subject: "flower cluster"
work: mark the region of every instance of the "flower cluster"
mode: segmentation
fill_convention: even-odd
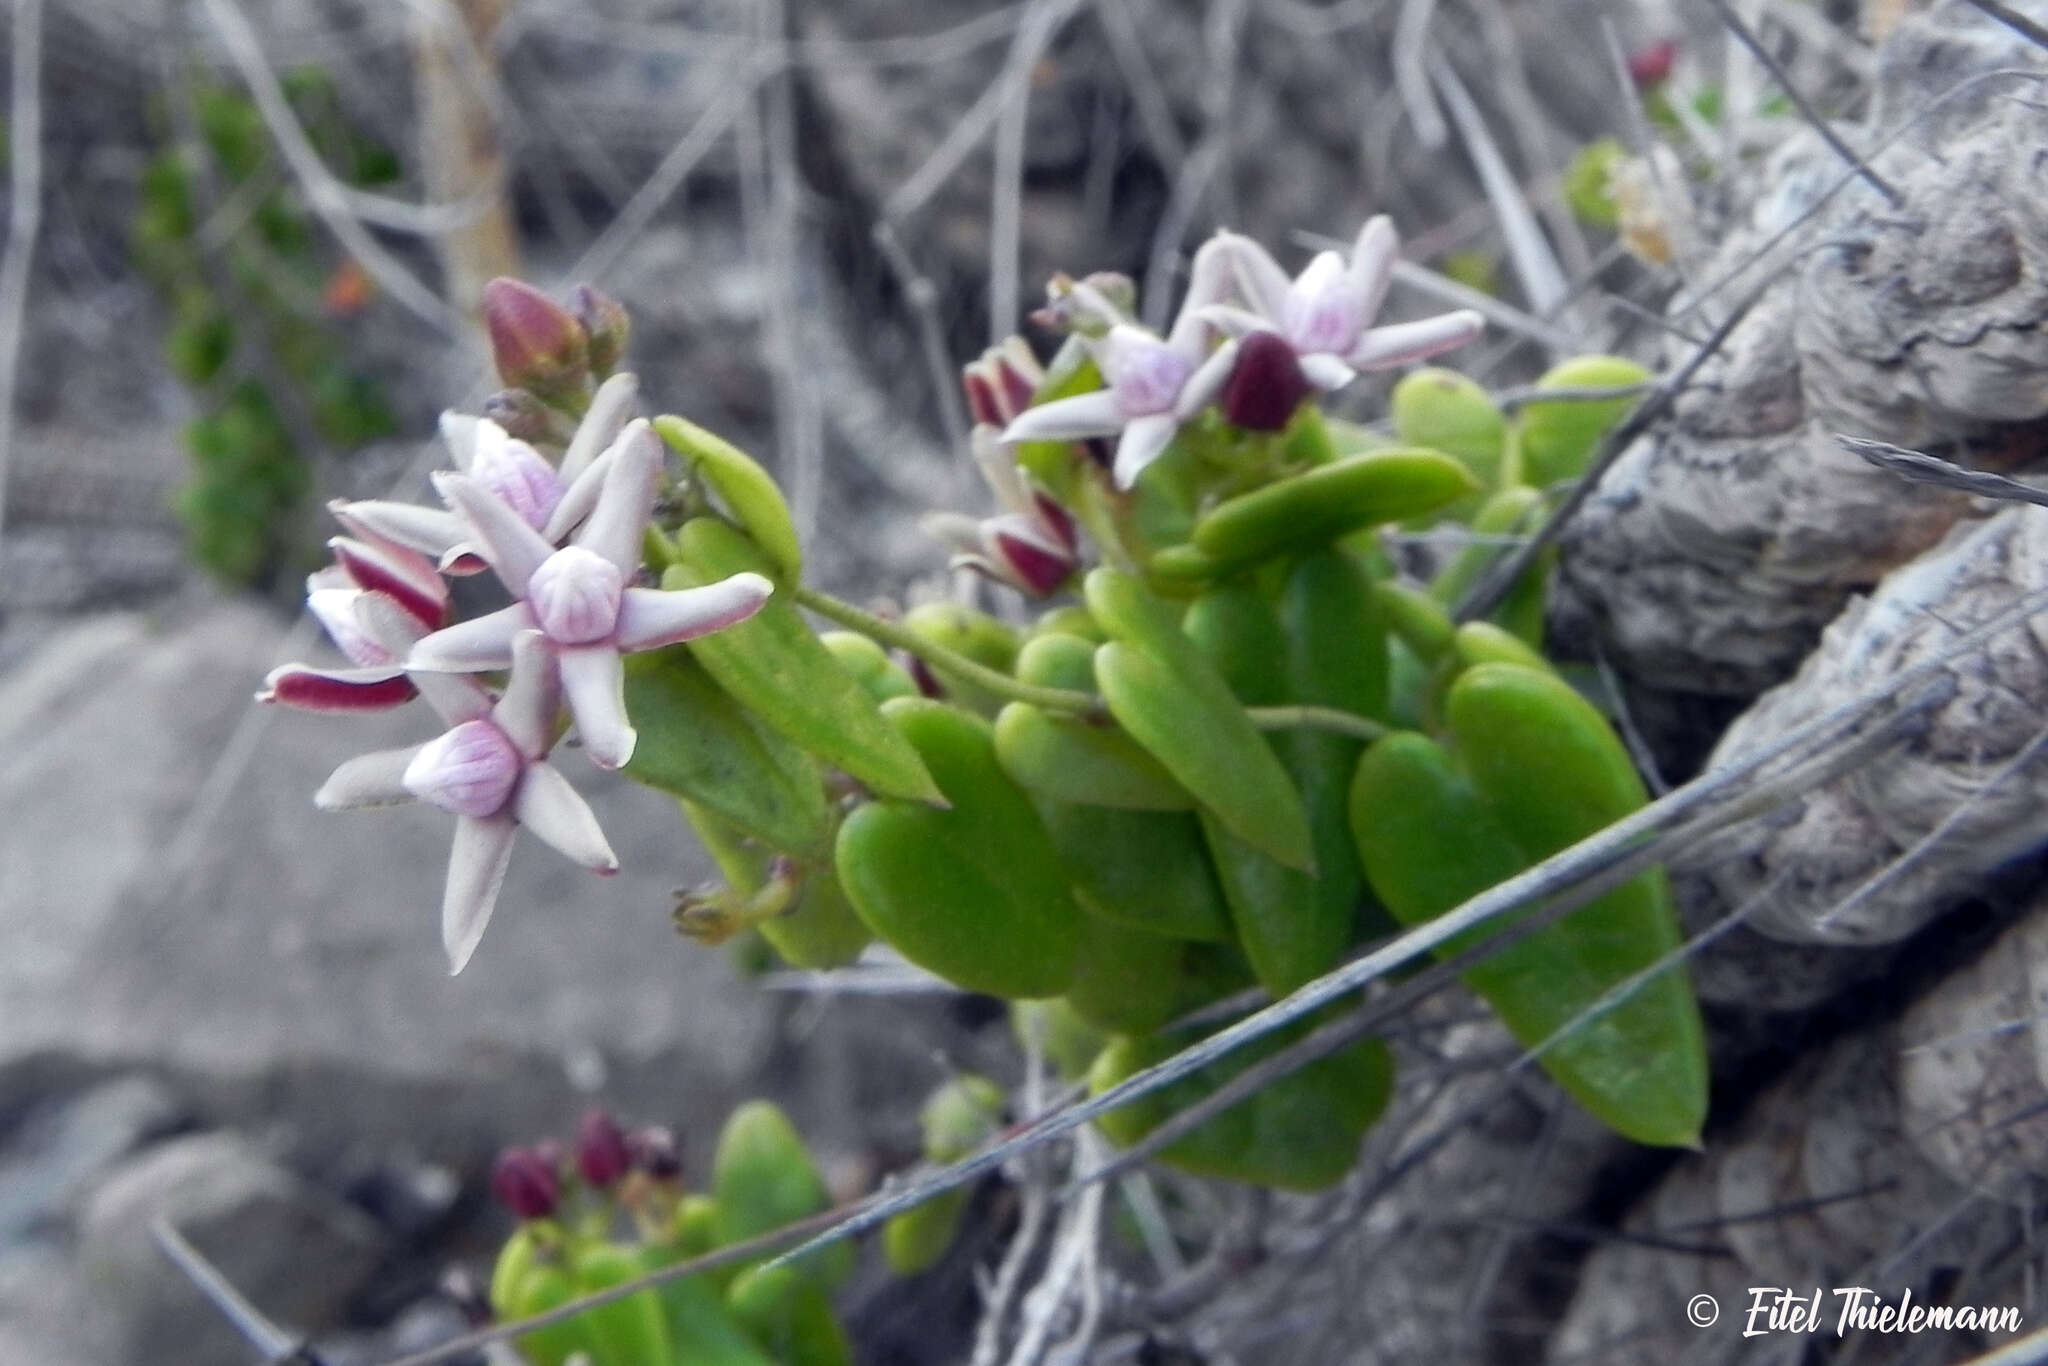
[[[442,907],[442,936],[453,972],[464,967],[488,923],[520,825],[585,868],[608,875],[619,866],[588,805],[549,760],[569,720],[593,763],[614,770],[630,761],[637,736],[625,709],[622,655],[692,639],[750,617],[774,591],[766,577],[745,572],[702,587],[670,592],[635,584],[666,452],[647,421],[630,419],[638,385],[630,374],[616,374],[595,388],[557,463],[489,419],[447,413],[440,424],[456,468],[433,476],[442,509],[381,500],[337,503],[330,509],[348,534],[330,542],[335,562],[308,579],[308,606],[348,661],[348,668],[289,663],[271,672],[258,699],[319,711],[376,711],[421,697],[447,727],[438,738],[408,748],[364,755],[339,767],[314,797],[327,810],[419,800],[454,814],[456,826]],[[485,304],[502,374],[534,375],[538,356],[587,355],[594,340],[623,335],[602,302],[580,301],[600,330],[562,315],[552,346],[535,341],[550,321],[531,290],[505,282]],[[506,608],[453,623],[446,576],[489,568],[513,600]],[[543,372],[553,394],[563,393],[564,365]]]

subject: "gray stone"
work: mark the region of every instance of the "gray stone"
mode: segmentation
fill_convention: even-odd
[[[183,1105],[167,1086],[150,1078],[129,1077],[105,1083],[71,1099],[35,1110],[0,1147],[0,1249],[58,1223],[101,1171],[145,1141],[178,1123]]]
[[[238,1134],[220,1131],[189,1136],[156,1146],[120,1168],[89,1198],[81,1219],[79,1260],[97,1298],[132,1360],[160,1359],[165,1344],[177,1344],[177,1361],[246,1360],[250,1350],[156,1245],[150,1229],[158,1219],[167,1220],[264,1314],[289,1330],[334,1321],[374,1268],[382,1252],[376,1227],[360,1213],[286,1172]]]

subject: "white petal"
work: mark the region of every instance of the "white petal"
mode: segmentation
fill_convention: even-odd
[[[450,976],[456,975],[466,966],[489,922],[506,873],[516,826],[510,815],[483,818],[458,817],[452,843],[442,910],[442,938],[450,963]]]
[[[1333,391],[1344,387],[1356,379],[1356,371],[1335,356],[1323,352],[1297,356],[1300,366],[1311,384],[1324,391]]]
[[[709,585],[674,591],[632,587],[624,592],[615,640],[619,649],[629,652],[654,648],[693,639],[744,621],[754,615],[773,593],[773,583],[757,573],[740,573]]]
[[[448,511],[402,502],[379,500],[344,502],[337,500],[329,503],[329,511],[347,530],[361,538],[379,538],[435,559],[444,555],[450,547],[468,538],[468,530],[460,518]]]
[[[415,800],[402,781],[405,770],[424,745],[397,750],[374,752],[351,759],[338,766],[314,796],[315,805],[324,810],[339,810],[410,802]]]
[[[619,864],[590,808],[558,770],[548,763],[536,763],[528,767],[515,800],[514,815],[537,837],[582,866],[605,874],[617,871]]]
[[[556,652],[563,690],[586,751],[599,768],[617,769],[629,761],[638,738],[625,712],[623,689],[623,666],[618,650],[609,645],[564,648]]]
[[[1025,411],[1002,432],[1001,440],[1009,443],[1081,439],[1111,435],[1123,429],[1124,419],[1110,390],[1099,390],[1042,404]]]
[[[572,482],[604,451],[611,447],[629,418],[639,395],[636,375],[622,372],[611,376],[599,386],[566,449],[558,468],[564,482]]]
[[[1390,218],[1379,214],[1368,221],[1362,228],[1352,250],[1348,271],[1349,278],[1362,295],[1365,320],[1369,322],[1379,311],[1390,285],[1399,248],[1398,238]]]
[[[980,520],[967,515],[948,511],[927,513],[919,519],[919,530],[927,537],[956,552],[975,554],[981,549]]]
[[[560,704],[560,684],[555,659],[539,631],[523,631],[513,639],[511,675],[503,694],[491,710],[491,717],[526,759],[537,760],[553,747]]]
[[[407,669],[434,672],[470,673],[504,669],[511,666],[513,638],[521,631],[536,629],[532,611],[521,601],[501,610],[429,634],[412,647],[406,661]]]
[[[1367,370],[1385,368],[1427,358],[1471,341],[1483,331],[1483,317],[1473,310],[1461,310],[1418,321],[1371,329],[1363,335],[1358,345],[1346,359],[1356,369]]]
[[[970,435],[970,449],[972,456],[999,503],[1008,510],[1022,512],[1031,508],[1031,495],[1017,466],[1014,451],[1003,442],[997,429],[992,424],[976,424]]]
[[[575,538],[575,544],[606,559],[627,575],[640,567],[643,533],[649,523],[666,448],[647,422],[638,419],[624,430],[613,447],[612,464],[604,479],[595,507]]]
[[[1241,234],[1227,232],[1217,234],[1223,241],[1241,293],[1252,308],[1277,322],[1283,314],[1291,283],[1286,273],[1261,244]]]
[[[616,446],[608,448],[583,468],[568,486],[543,531],[543,537],[552,545],[558,545],[590,516],[597,503],[612,464]]]
[[[1114,464],[1115,482],[1119,488],[1129,489],[1141,472],[1162,454],[1178,429],[1178,423],[1170,414],[1157,414],[1132,420],[1125,428],[1117,448]]]
[[[1188,291],[1168,335],[1169,344],[1186,353],[1197,353],[1205,346],[1212,324],[1205,315],[1208,307],[1221,301],[1230,290],[1234,277],[1230,248],[1224,234],[1213,236],[1198,249],[1191,264]]]
[[[478,543],[495,573],[515,597],[522,596],[533,572],[555,549],[509,505],[467,475],[442,472],[433,476],[436,488],[468,524],[474,541]]]
[[[408,674],[422,698],[445,724],[452,726],[489,716],[492,708],[491,695],[480,683],[467,674],[414,671]]]
[[[505,434],[494,422],[449,409],[439,416],[439,430],[443,441],[448,448],[456,470],[466,472],[470,469],[479,440],[480,429],[488,425],[502,441]]]
[[[1185,422],[1213,402],[1222,392],[1236,363],[1239,343],[1234,339],[1226,342],[1207,357],[1188,379],[1175,404],[1172,416],[1176,423]]]
[[[1215,327],[1232,336],[1240,336],[1254,331],[1269,330],[1273,327],[1272,321],[1259,314],[1235,305],[1217,304],[1204,309],[1205,318]]]

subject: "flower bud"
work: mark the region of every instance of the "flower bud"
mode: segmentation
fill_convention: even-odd
[[[554,1169],[540,1152],[533,1148],[513,1147],[502,1152],[494,1164],[490,1179],[493,1196],[522,1220],[548,1219],[555,1211],[560,1201],[559,1181]]]
[[[587,378],[588,349],[585,331],[577,319],[532,286],[501,276],[485,285],[482,296],[482,313],[490,338],[494,364],[505,385],[528,389],[545,401],[577,390]]]
[[[1243,429],[1276,432],[1285,428],[1296,409],[1313,388],[1303,370],[1292,346],[1274,332],[1260,331],[1249,334],[1241,340],[1239,356],[1222,393],[1220,407],[1226,420]]]
[[[480,424],[468,473],[514,511],[531,527],[538,531],[546,526],[566,490],[557,472],[528,442],[510,437],[494,424]]]
[[[600,379],[607,377],[616,369],[623,358],[630,335],[630,318],[622,304],[612,297],[586,283],[577,285],[571,294],[571,310],[585,332],[589,367],[594,377]]]
[[[1014,335],[984,352],[978,360],[962,369],[962,383],[972,420],[1001,430],[1030,406],[1044,377],[1043,370],[1023,339]]]
[[[634,1168],[657,1181],[673,1183],[682,1176],[682,1149],[676,1133],[668,1126],[650,1126],[633,1132],[627,1140]]]
[[[401,782],[416,798],[455,814],[480,818],[499,814],[505,807],[524,768],[524,761],[508,736],[493,722],[480,718],[461,723],[422,747],[405,769]]]
[[[1077,333],[1089,337],[1102,337],[1112,327],[1129,319],[1135,309],[1136,285],[1128,276],[1113,272],[1096,272],[1077,282],[1063,273],[1055,274],[1047,285],[1047,304],[1030,315],[1033,322],[1054,331]]]
[[[507,388],[492,394],[483,403],[481,416],[494,422],[510,436],[521,441],[532,442],[548,440],[554,433],[554,421],[548,408],[531,392],[518,388]]]
[[[593,1109],[584,1116],[578,1127],[575,1144],[576,1167],[585,1182],[595,1189],[605,1190],[616,1184],[633,1165],[626,1135],[613,1117],[603,1109]]]
[[[616,627],[625,581],[618,567],[605,558],[581,546],[572,545],[555,552],[536,569],[528,582],[526,598],[540,627],[552,641],[566,645],[587,644],[609,638]]]
[[[1674,39],[1666,38],[1651,43],[1628,54],[1627,65],[1631,79],[1638,87],[1646,88],[1658,86],[1670,76],[1678,51],[1678,44]]]

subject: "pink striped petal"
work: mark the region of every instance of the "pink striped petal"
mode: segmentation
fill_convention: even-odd
[[[611,468],[606,475],[595,507],[575,538],[575,545],[605,558],[628,576],[640,566],[643,534],[651,516],[666,448],[646,420],[637,420],[628,426],[614,445]]]
[[[324,670],[300,663],[282,665],[268,673],[256,700],[315,712],[342,713],[388,710],[410,701],[418,693],[412,682],[399,667]]]
[[[522,632],[514,639],[511,677],[491,713],[492,719],[528,760],[538,760],[554,746],[560,702],[559,677],[554,658],[540,632]]]
[[[400,547],[386,547],[347,537],[334,537],[328,543],[339,564],[355,583],[365,590],[387,594],[419,622],[424,629],[433,630],[445,623],[449,609],[448,588],[433,564],[422,555]]]
[[[472,539],[508,590],[519,597],[533,573],[554,549],[535,528],[529,525],[516,511],[468,475],[440,472],[433,477],[436,489],[469,526]]]
[[[489,922],[504,881],[516,828],[514,820],[507,815],[482,818],[459,816],[452,844],[441,917],[443,945],[450,961],[450,976],[459,974],[470,959]]]
[[[333,644],[355,665],[367,667],[380,667],[396,664],[404,652],[389,650],[367,631],[357,617],[356,608],[366,591],[354,586],[338,588],[317,588],[307,594],[306,609],[318,620]],[[385,602],[396,602],[387,596],[380,594]]]
[[[1382,369],[1427,358],[1469,342],[1481,334],[1484,325],[1482,316],[1474,310],[1461,310],[1413,322],[1375,328],[1366,332],[1345,360],[1359,370]]]
[[[624,591],[615,638],[619,649],[629,652],[654,648],[693,639],[744,621],[754,615],[773,593],[773,583],[757,573],[740,573],[707,586],[671,591],[632,587]]]
[[[612,446],[630,418],[638,396],[638,381],[634,375],[622,372],[611,376],[599,386],[566,449],[558,468],[561,479],[566,483],[575,481],[599,455]]]
[[[514,815],[536,836],[581,866],[606,874],[617,872],[619,863],[588,805],[561,773],[550,764],[536,763],[528,768],[515,801]]]
[[[562,648],[556,652],[564,694],[585,748],[593,762],[602,768],[617,769],[629,761],[638,737],[627,716],[624,703],[622,662],[618,651],[609,645]]]
[[[1060,547],[1047,542],[1028,519],[1021,517],[991,519],[985,529],[990,556],[1009,572],[1005,576],[1035,597],[1049,596],[1070,577],[1077,562]]]
[[[414,746],[404,749],[374,752],[351,759],[338,766],[314,796],[315,805],[324,810],[339,810],[404,803],[415,799],[403,783],[403,773],[424,746]]]
[[[382,540],[437,560],[452,546],[467,538],[468,532],[461,519],[449,511],[400,502],[382,500],[338,501],[329,502],[329,511],[348,532],[362,540]]]
[[[498,611],[433,632],[413,646],[406,661],[408,669],[437,672],[470,673],[510,668],[513,641],[518,632],[535,629],[532,611],[523,601]]]

